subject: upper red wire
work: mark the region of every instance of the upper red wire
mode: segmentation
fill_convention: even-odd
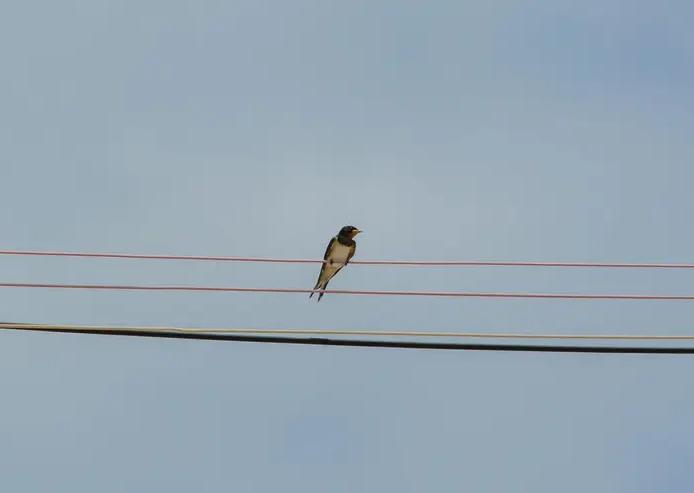
[[[694,269],[694,263],[622,263],[600,262],[556,262],[534,261],[478,261],[474,260],[442,261],[392,260],[352,260],[349,264],[362,265],[424,266],[490,266],[513,267],[565,267],[588,268],[638,268],[661,269]],[[18,250],[0,250],[0,255],[72,257],[95,258],[130,259],[171,260],[212,261],[250,262],[265,263],[324,263],[319,259],[273,258],[259,257],[183,255],[151,254],[113,253],[83,252],[43,251]]]

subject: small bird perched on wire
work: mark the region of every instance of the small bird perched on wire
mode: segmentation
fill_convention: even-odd
[[[356,249],[356,243],[353,238],[362,231],[353,226],[344,226],[335,237],[330,240],[324,256],[324,260],[314,291],[310,294],[309,298],[311,298],[316,290],[325,290],[330,280],[350,261],[354,254]],[[324,293],[320,292],[317,300],[320,301]]]

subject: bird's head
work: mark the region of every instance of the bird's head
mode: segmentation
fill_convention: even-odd
[[[362,232],[362,231],[357,228],[353,226],[345,226],[340,230],[339,235],[345,237],[352,239],[353,238],[358,234]]]

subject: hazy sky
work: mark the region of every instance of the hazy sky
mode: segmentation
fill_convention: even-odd
[[[1,247],[11,248],[320,258],[329,239],[345,223],[361,227],[357,259],[475,259],[662,262],[693,261],[694,56],[693,3],[684,1],[432,1],[68,1],[5,1],[0,8],[0,85]],[[694,398],[692,357],[557,355],[342,349],[12,333],[0,333],[0,487],[9,492],[245,491],[252,492],[458,491],[607,492],[693,491]],[[694,305],[686,302],[592,302],[325,296],[319,305],[304,295],[47,291],[4,289],[1,320],[53,323],[595,333],[691,334]],[[354,265],[342,271],[332,288],[692,294],[693,272],[457,268],[410,269]],[[78,282],[313,287],[317,266],[125,261],[0,257],[1,281]]]

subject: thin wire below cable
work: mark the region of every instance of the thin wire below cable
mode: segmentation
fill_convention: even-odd
[[[113,330],[170,332],[189,333],[249,334],[268,335],[301,335],[379,337],[412,337],[435,338],[473,338],[496,339],[535,339],[558,340],[631,340],[635,341],[648,340],[694,340],[694,335],[646,335],[624,334],[543,334],[521,333],[429,331],[400,331],[366,330],[312,329],[277,329],[255,328],[223,328],[140,326],[112,326],[41,324],[0,322],[0,329],[12,329],[18,326],[27,329],[54,331],[109,331]]]

